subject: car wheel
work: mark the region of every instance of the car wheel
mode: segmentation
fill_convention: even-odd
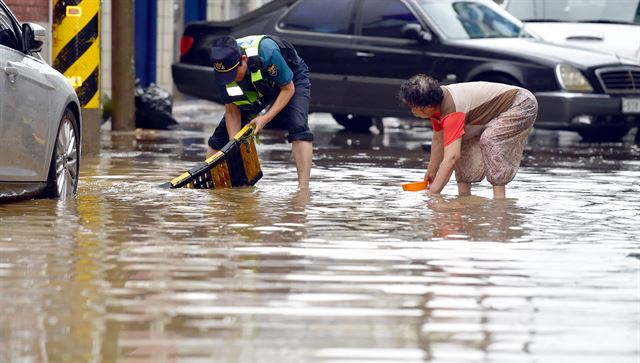
[[[360,133],[364,133],[368,132],[373,123],[372,117],[362,116],[358,116],[350,114],[332,114],[333,118],[342,126],[349,132]]]
[[[46,190],[44,196],[48,198],[56,198],[65,199],[76,194],[79,175],[79,141],[76,116],[67,108],[61,120],[53,150]]]
[[[582,129],[577,131],[582,138],[582,141],[587,142],[617,142],[621,140],[629,131],[631,127],[618,127],[605,126],[601,127],[594,127]]]

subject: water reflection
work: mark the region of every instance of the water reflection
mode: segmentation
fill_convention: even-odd
[[[528,214],[525,209],[519,208],[516,199],[495,200],[476,196],[450,197],[439,195],[434,195],[427,200],[427,207],[432,211],[431,220],[434,226],[433,237],[438,238],[453,238],[492,241],[510,241],[514,242],[527,234],[523,225],[523,214]]]
[[[527,163],[510,186],[513,199],[492,200],[490,184],[479,184],[478,196],[456,197],[454,182],[441,197],[401,191],[400,183],[421,178],[427,154],[416,146],[429,135],[407,135],[407,144],[400,143],[404,130],[388,130],[389,145],[372,136],[356,136],[362,141],[346,149],[343,143],[317,143],[310,191],[296,191],[296,175],[287,144],[275,143],[278,131],[267,131],[259,148],[265,176],[255,187],[226,190],[164,190],[156,187],[199,160],[200,140],[210,131],[203,129],[175,133],[105,133],[102,156],[84,161],[77,200],[64,202],[41,200],[0,204],[0,362],[314,362],[531,361],[632,362],[637,358],[638,294],[638,255],[640,195],[638,149],[625,145],[583,149],[582,144],[556,153],[534,143],[526,152]],[[340,130],[324,125],[317,133],[319,139],[331,140]]]

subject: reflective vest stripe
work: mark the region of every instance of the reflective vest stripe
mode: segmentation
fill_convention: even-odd
[[[234,82],[234,85],[230,84],[226,86],[227,94],[230,96],[239,96],[243,95],[243,92],[241,88]]]
[[[245,50],[245,55],[246,53],[247,57],[256,56],[258,55],[258,49],[253,47]]]
[[[255,83],[263,79],[262,75],[260,70],[256,71],[251,73],[251,82],[254,83]]]

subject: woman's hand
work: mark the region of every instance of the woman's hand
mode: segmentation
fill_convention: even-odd
[[[424,177],[424,181],[428,182],[428,188],[430,187],[435,177],[436,173],[435,171],[427,170]]]

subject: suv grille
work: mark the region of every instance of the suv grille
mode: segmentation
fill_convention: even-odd
[[[640,68],[622,67],[617,67],[613,68],[604,68],[596,70],[596,74],[601,82],[603,88],[606,93],[640,93]]]

